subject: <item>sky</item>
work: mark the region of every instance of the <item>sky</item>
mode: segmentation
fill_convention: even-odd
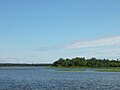
[[[85,58],[97,57],[95,58],[97,58],[120,59],[120,0],[0,0],[0,63],[51,63],[61,58],[86,57]]]

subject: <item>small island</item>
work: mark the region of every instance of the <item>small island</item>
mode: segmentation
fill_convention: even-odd
[[[87,59],[83,57],[75,57],[77,58],[67,59],[69,58],[65,59],[61,58],[53,63],[52,66],[52,67],[61,68],[100,68],[97,70],[95,71],[104,72],[120,72],[120,62],[117,58],[117,60],[101,59],[99,59],[92,57],[94,58]]]

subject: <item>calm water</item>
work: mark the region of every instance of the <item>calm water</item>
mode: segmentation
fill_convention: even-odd
[[[94,69],[86,69],[86,72],[61,72],[62,69],[54,68],[41,67],[19,68],[15,67],[13,68],[0,68],[0,90],[120,90],[120,73],[118,72],[94,72]]]

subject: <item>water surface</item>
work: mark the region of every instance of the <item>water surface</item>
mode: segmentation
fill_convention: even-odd
[[[39,67],[10,67],[12,68],[6,67],[7,68],[3,67],[5,68],[0,68],[0,90],[120,90],[120,72],[96,72],[95,69],[92,69],[88,68],[86,69],[82,68],[86,71],[82,72],[61,72],[59,71],[66,70],[65,68],[57,68]],[[79,70],[78,67],[77,69]]]

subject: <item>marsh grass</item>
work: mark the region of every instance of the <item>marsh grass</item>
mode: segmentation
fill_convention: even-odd
[[[61,66],[60,68],[60,66],[58,67],[49,66],[48,68],[55,68],[60,69],[56,71],[61,72],[83,72],[87,70],[85,69],[93,69],[94,72],[120,72],[120,67],[101,67],[97,68],[91,67],[65,67]]]
[[[82,72],[86,70],[84,70],[56,70],[59,72]]]
[[[98,69],[95,71],[102,72],[120,72],[120,67],[116,67],[112,68],[113,67],[109,68],[104,68]]]

